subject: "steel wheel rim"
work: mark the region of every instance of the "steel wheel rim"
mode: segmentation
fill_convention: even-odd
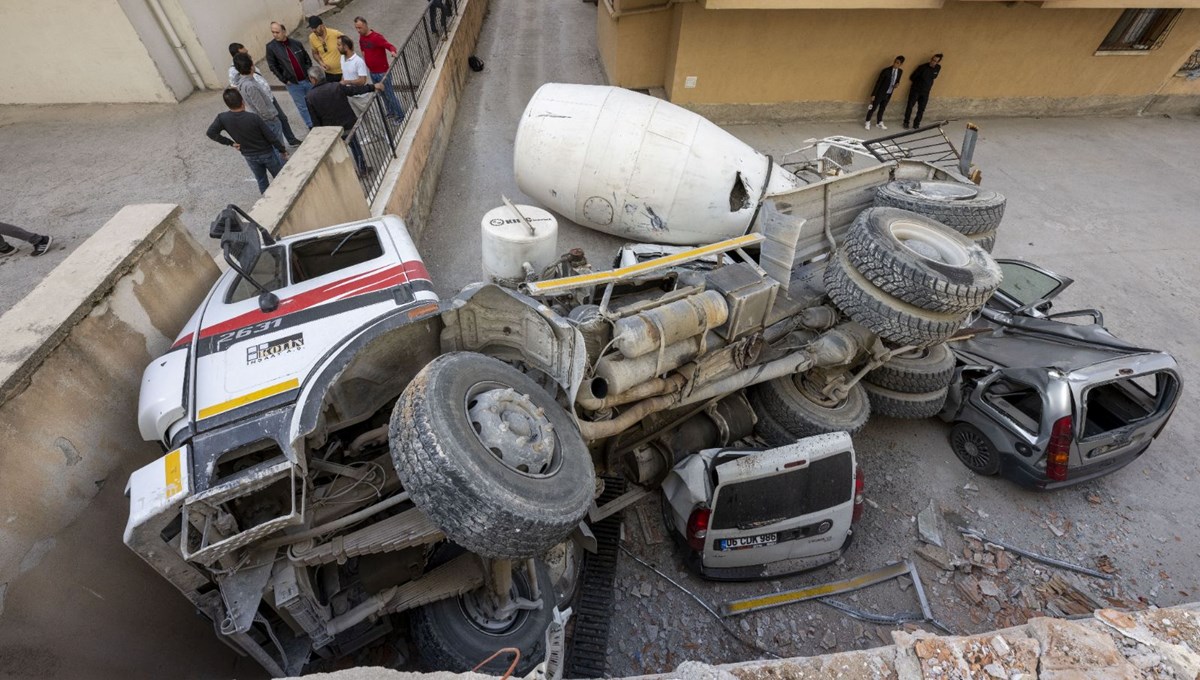
[[[904,188],[907,194],[934,200],[941,200],[954,201],[975,198],[978,194],[978,190],[969,186],[951,182],[916,182]]]
[[[553,426],[545,415],[544,409],[537,407],[529,397],[504,384],[493,382],[482,382],[474,385],[468,390],[463,406],[465,415],[478,442],[499,462],[513,472],[530,478],[544,478],[557,473],[562,463],[561,447],[554,433]]]
[[[479,588],[459,597],[459,606],[465,618],[472,627],[489,636],[502,636],[520,628],[528,618],[528,612],[524,609],[515,609],[507,615],[501,618],[494,618],[487,600],[488,596],[485,588]],[[521,577],[515,572],[509,594],[510,600],[521,596],[520,591],[517,586],[517,579]]]
[[[929,225],[905,218],[893,220],[887,227],[892,237],[903,247],[919,257],[929,260],[940,262],[953,267],[964,267],[970,262],[970,255],[963,246],[941,231]]]

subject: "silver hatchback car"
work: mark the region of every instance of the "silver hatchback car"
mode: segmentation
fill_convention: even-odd
[[[1183,383],[1175,359],[1165,352],[1133,346],[1116,338],[1104,327],[1102,313],[1093,309],[1049,313],[1051,301],[1073,281],[1023,261],[999,260],[1005,280],[974,323],[955,336],[950,344],[958,362],[942,418],[955,424],[949,439],[959,461],[981,475],[1001,474],[1029,488],[1052,489],[1079,483],[1116,471],[1142,455],[1165,426],[1179,398]],[[1061,319],[1090,317],[1090,323],[1066,323]]]

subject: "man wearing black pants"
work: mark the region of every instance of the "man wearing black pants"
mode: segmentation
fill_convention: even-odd
[[[940,73],[940,65],[943,55],[939,53],[934,55],[927,64],[923,64],[916,68],[910,77],[911,84],[904,119],[904,128],[910,128],[909,120],[913,121],[912,128],[919,128],[924,114],[933,83]],[[916,117],[912,118],[914,105],[916,105]]]
[[[5,241],[4,236],[25,241],[33,246],[31,255],[39,256],[47,252],[52,242],[52,237],[48,235],[41,235],[33,233],[11,224],[0,222],[0,255],[6,255],[15,251],[15,247]]]
[[[865,130],[871,130],[871,113],[876,112],[876,122],[879,128],[883,130],[887,129],[882,120],[886,108],[894,91],[900,81],[903,71],[901,67],[905,61],[905,56],[897,56],[890,67],[883,69],[879,74],[873,88],[864,123]]]

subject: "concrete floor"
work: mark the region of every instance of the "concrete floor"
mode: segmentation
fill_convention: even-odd
[[[1124,339],[1174,352],[1187,380],[1200,362],[1200,270],[1193,228],[1200,209],[1200,167],[1188,151],[1200,147],[1200,125],[1195,118],[984,119],[977,157],[987,187],[1007,193],[1010,202],[995,254],[1028,259],[1077,279],[1060,308],[1094,306],[1103,310],[1111,329]],[[1166,605],[1195,600],[1200,587],[1200,525],[1193,510],[1194,481],[1200,470],[1191,444],[1200,438],[1200,417],[1194,392],[1186,388],[1173,420],[1147,455],[1116,475],[1058,493],[1034,495],[1001,480],[976,478],[957,462],[946,443],[947,427],[938,422],[873,421],[857,441],[873,502],[844,565],[776,584],[713,586],[685,575],[667,544],[645,544],[635,525],[627,533],[628,548],[648,558],[712,603],[739,595],[830,580],[909,556],[916,544],[911,518],[932,499],[988,534],[1050,555],[1090,565],[1103,554],[1117,567],[1119,599]],[[0,309],[6,309],[122,205],[134,202],[178,202],[195,234],[204,235],[209,218],[226,203],[252,204],[258,194],[241,158],[203,138],[203,130],[221,106],[218,93],[205,93],[173,106],[0,107],[0,147],[9,161],[0,172],[10,198],[0,219],[56,234],[60,249],[39,260],[20,255],[0,260]],[[441,294],[479,278],[479,220],[503,195],[525,201],[513,178],[511,152],[516,122],[530,94],[544,81],[603,83],[595,45],[595,6],[578,2],[538,3],[529,0],[493,0],[477,53],[488,65],[484,72],[470,74],[421,248]],[[720,663],[760,656],[736,642],[692,602],[623,557],[610,672],[619,675],[666,669],[688,658]],[[793,635],[798,621],[802,629],[834,630],[839,648],[877,645],[818,604],[804,604],[746,618],[743,633],[792,655],[820,652],[819,638]],[[731,131],[757,148],[776,155],[797,147],[808,137],[864,133],[852,123],[734,126]],[[349,18],[364,13],[394,42],[414,19],[396,18],[421,6],[398,9],[383,0],[356,0],[328,23],[349,33]],[[933,607],[958,633],[988,629],[954,589],[928,580]],[[595,264],[607,262],[618,243],[609,237],[562,222],[559,249],[583,246]],[[856,605],[885,612],[913,608],[911,593],[882,585],[864,593]],[[639,582],[654,596],[632,596]],[[1066,532],[1061,539],[1051,532],[1047,519]]]

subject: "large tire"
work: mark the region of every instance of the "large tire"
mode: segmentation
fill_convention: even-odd
[[[898,345],[927,346],[941,343],[959,329],[967,313],[948,314],[928,311],[897,299],[881,291],[864,278],[847,263],[843,254],[838,253],[830,261],[823,276],[827,293],[836,307],[853,320],[861,324],[883,339]]]
[[[594,471],[590,455],[575,424],[555,400],[523,373],[495,359],[467,351],[442,355],[423,368],[404,391],[393,410],[389,434],[392,459],[404,487],[414,502],[452,541],[486,558],[520,559],[537,556],[566,539],[585,514],[593,499]]]
[[[522,655],[515,671],[516,677],[523,677],[544,659],[545,652],[544,633],[551,620],[556,598],[550,585],[551,581],[548,569],[539,561],[535,561],[542,606],[540,610],[518,610],[504,621],[487,621],[477,600],[482,595],[478,591],[457,597],[441,600],[414,610],[410,616],[410,623],[422,666],[431,671],[467,672],[501,648],[516,647]],[[513,591],[525,599],[532,599],[532,590],[523,568],[516,568],[513,574]],[[506,672],[512,657],[504,653],[479,669],[486,675],[499,676]]]
[[[1000,454],[996,447],[984,433],[974,426],[965,422],[959,422],[953,428],[950,435],[951,448],[962,463],[971,470],[981,475],[992,476],[999,473],[1001,465]]]
[[[965,235],[971,235],[994,230],[1001,224],[1007,199],[1000,193],[957,182],[902,180],[895,180],[877,188],[874,204],[878,206],[894,207],[926,215]]]
[[[868,383],[862,383],[870,401],[873,414],[900,419],[925,419],[937,415],[943,408],[948,392],[948,386],[932,392],[919,394],[899,392]]]
[[[993,252],[995,246],[997,235],[996,230],[968,236],[973,241],[989,254]]]
[[[952,382],[955,365],[955,356],[945,344],[939,344],[895,356],[866,375],[864,380],[877,386],[902,393],[917,394],[932,392],[945,388]]]
[[[771,433],[772,438],[784,444],[793,442],[797,439],[814,435],[840,431],[855,434],[864,427],[870,415],[870,405],[865,392],[858,383],[851,388],[845,400],[833,407],[818,403],[809,396],[813,389],[805,384],[803,375],[799,374],[779,378],[759,384],[750,390],[751,404],[761,416],[765,414],[768,421],[766,426],[758,424],[758,432],[766,438],[767,433]],[[776,426],[792,438],[786,439],[771,427]]]
[[[763,409],[756,408],[757,422],[754,429],[755,434],[771,447],[783,446],[794,443],[799,438],[789,432]]]
[[[890,208],[872,208],[862,211],[847,233],[843,248],[847,261],[866,279],[882,291],[904,302],[929,311],[953,314],[978,310],[1001,284],[1002,275],[998,264],[972,240],[929,218],[907,211]]]

